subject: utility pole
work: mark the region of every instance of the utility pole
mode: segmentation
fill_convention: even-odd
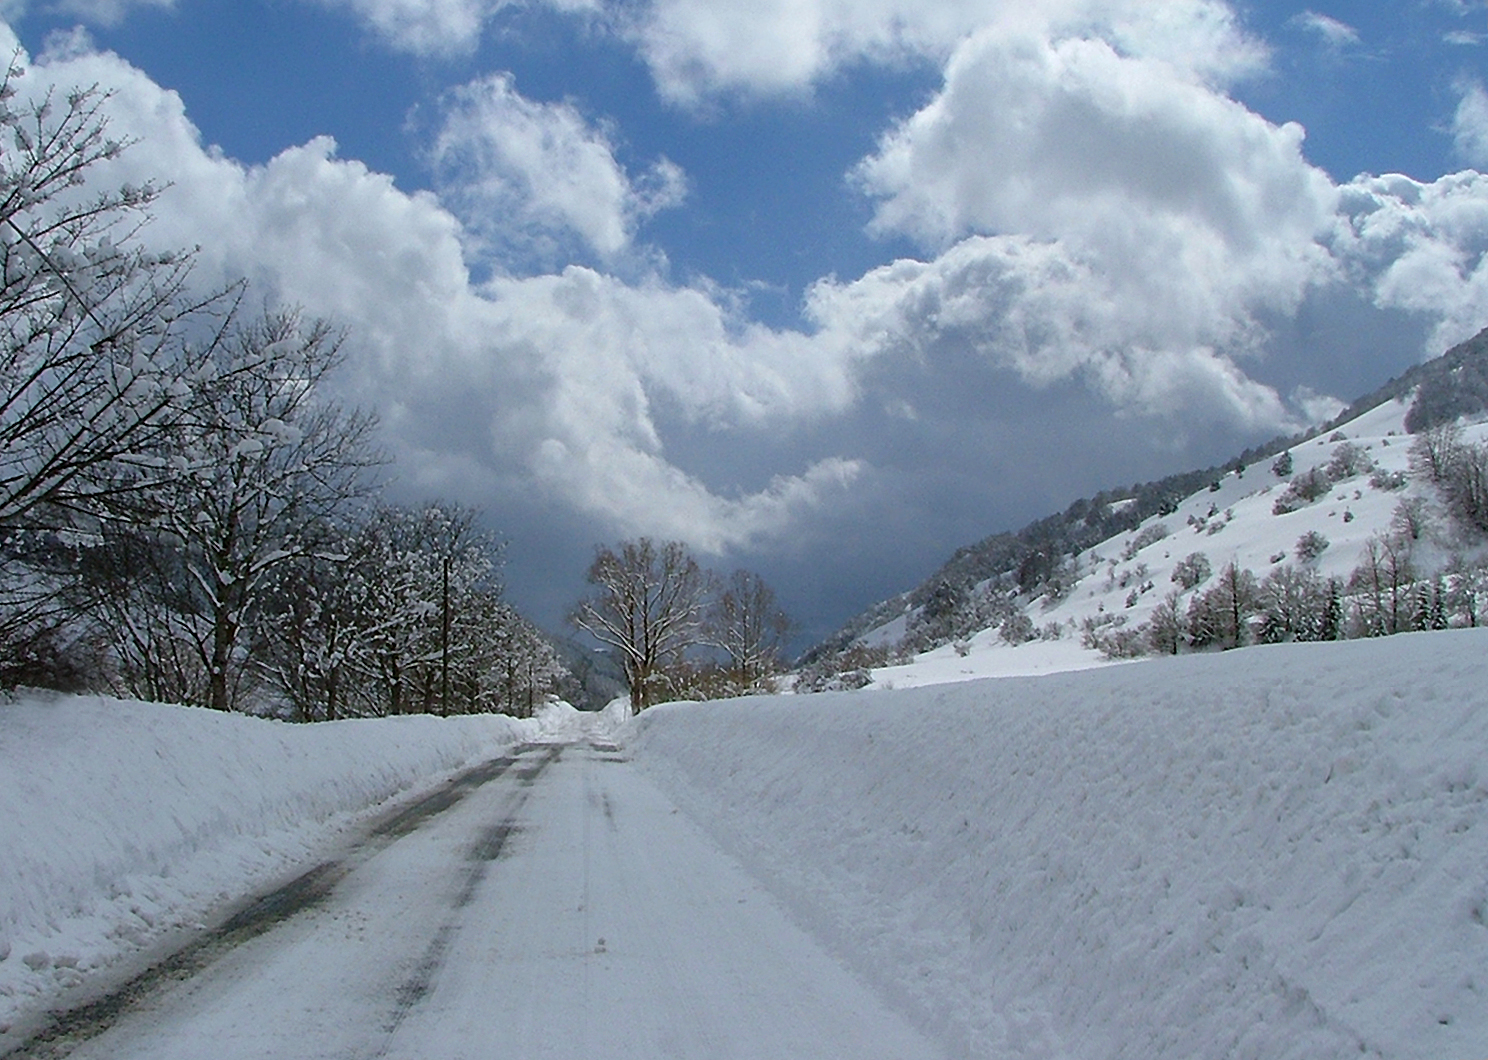
[[[441,716],[447,717],[449,713],[450,684],[449,679],[449,640],[451,619],[450,610],[450,589],[449,584],[451,559],[447,554],[443,560],[442,595],[443,599],[441,641]]]

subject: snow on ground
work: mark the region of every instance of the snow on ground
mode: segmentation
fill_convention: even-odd
[[[954,1055],[982,1058],[1325,1058],[1365,1055],[1395,1060],[1484,1060],[1488,1042],[1488,629],[1164,658],[1093,670],[895,690],[661,706],[630,722],[621,703],[596,720],[556,707],[540,720],[410,718],[295,726],[183,708],[68,698],[0,705],[0,1024],[50,1002],[69,984],[108,977],[228,902],[327,856],[378,806],[518,741],[624,738],[634,761],[819,939]],[[648,833],[646,858],[674,867],[661,832]]]
[[[1014,647],[1006,643],[994,628],[977,634],[960,650],[950,644],[921,654],[905,664],[875,668],[870,688],[876,690],[904,689],[994,677],[1020,677],[1088,669],[1116,664],[1096,650],[1086,649],[1073,633],[1057,640],[1035,640]]]
[[[1340,643],[1288,645],[1147,661],[1092,671],[896,690],[659,706],[638,718],[631,739],[635,760],[840,955],[966,1056],[1173,1059],[1382,1057],[1391,1060],[1481,1060],[1488,1055],[1488,630],[1463,630]]]
[[[528,722],[493,715],[445,719],[426,716],[295,725],[198,709],[88,697],[50,697],[0,703],[0,946],[0,1033],[19,1009],[33,1008],[98,971],[162,942],[230,900],[241,897],[316,857],[386,800],[425,790],[461,766],[492,757],[517,742],[562,735],[576,724],[573,708],[555,705]]]
[[[1098,650],[1082,646],[1080,628],[1083,620],[1115,616],[1132,629],[1148,621],[1163,596],[1174,590],[1173,569],[1194,551],[1204,553],[1215,576],[1232,560],[1261,579],[1278,566],[1299,563],[1295,553],[1299,539],[1310,530],[1324,535],[1329,546],[1311,565],[1321,576],[1347,578],[1360,561],[1366,543],[1389,532],[1394,512],[1403,499],[1420,497],[1435,505],[1435,489],[1410,473],[1409,449],[1413,438],[1403,428],[1412,395],[1390,401],[1341,426],[1339,430],[1292,448],[1293,470],[1285,479],[1272,473],[1272,459],[1221,477],[1217,490],[1203,489],[1184,500],[1172,514],[1151,517],[1134,529],[1080,553],[1081,579],[1065,599],[1051,606],[1041,599],[1028,605],[1027,614],[1039,629],[1058,625],[1061,638],[1009,645],[993,627],[959,645],[947,645],[917,656],[907,663],[874,669],[872,688],[904,688],[998,676],[1020,676],[1096,667],[1110,663]],[[1289,482],[1315,468],[1325,468],[1344,444],[1357,446],[1380,472],[1404,474],[1410,483],[1403,489],[1380,488],[1368,471],[1337,482],[1326,496],[1280,516],[1272,510]],[[1438,569],[1461,543],[1453,541],[1446,516],[1435,511],[1430,534],[1416,545],[1417,563],[1423,572]],[[865,646],[895,646],[907,631],[907,616],[901,615],[858,639]],[[1488,443],[1488,421],[1465,424],[1466,441]],[[1166,534],[1137,549],[1140,535],[1160,526]],[[1196,587],[1200,593],[1214,585],[1213,576]],[[1193,592],[1183,595],[1185,608]]]

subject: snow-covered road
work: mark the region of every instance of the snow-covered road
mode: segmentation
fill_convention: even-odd
[[[34,1043],[15,1057],[136,1058],[389,1058],[832,1057],[905,1060],[943,1055],[795,926],[769,897],[610,745],[582,738],[568,744],[528,745],[435,803],[386,823],[364,843],[273,903],[241,915],[229,944],[189,962],[189,975],[155,977],[122,1006],[105,1002],[84,1015],[76,1037]]]

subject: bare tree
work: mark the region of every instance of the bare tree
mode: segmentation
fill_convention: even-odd
[[[1349,587],[1356,595],[1359,632],[1365,636],[1382,636],[1401,632],[1408,628],[1412,593],[1416,582],[1409,540],[1387,535],[1378,535],[1369,539],[1361,552],[1360,562],[1350,575]]]
[[[664,678],[666,665],[681,659],[686,650],[701,642],[708,577],[683,543],[674,541],[658,546],[648,538],[624,542],[616,550],[600,546],[586,578],[596,591],[579,602],[569,620],[618,653],[626,675],[633,707],[638,711],[652,704],[657,683]]]
[[[128,145],[109,136],[102,109],[106,96],[94,87],[22,103],[17,98],[18,67],[12,63],[0,81],[0,535],[28,525],[68,523],[79,514],[95,515],[157,479],[158,468],[138,459],[170,429],[188,395],[186,383],[218,338],[236,288],[196,297],[188,291],[191,255],[148,252],[136,238],[158,193],[154,187],[125,185],[95,194],[82,190],[92,172],[117,156]],[[201,332],[195,345],[187,340],[190,330]]]
[[[1455,421],[1449,421],[1429,428],[1417,435],[1411,446],[1409,456],[1413,470],[1424,474],[1436,485],[1445,481],[1464,444],[1462,427]]]
[[[1259,609],[1260,599],[1259,587],[1253,571],[1239,567],[1233,560],[1221,570],[1213,587],[1191,601],[1189,612],[1189,637],[1196,647],[1216,643],[1225,649],[1244,646],[1249,640],[1250,620]]]
[[[1187,641],[1180,591],[1174,590],[1169,592],[1155,606],[1146,629],[1147,640],[1151,649],[1161,654],[1177,655]]]
[[[228,710],[235,704],[237,681],[248,673],[241,663],[248,626],[258,618],[265,580],[280,564],[324,550],[326,533],[349,504],[371,491],[366,472],[379,461],[369,442],[374,420],[326,401],[316,390],[338,361],[339,337],[324,321],[303,322],[294,312],[279,312],[239,327],[219,350],[226,371],[194,380],[189,423],[178,425],[163,456],[175,474],[155,495],[154,524],[182,548],[188,577],[206,622],[199,650],[209,674],[208,706]]]
[[[709,639],[727,655],[726,671],[729,685],[736,695],[769,690],[770,678],[780,671],[785,642],[793,627],[790,617],[780,608],[773,590],[758,574],[741,569],[735,571],[714,601],[709,618]]]

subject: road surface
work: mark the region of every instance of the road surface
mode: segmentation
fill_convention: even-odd
[[[612,746],[583,739],[575,743],[526,746],[381,824],[359,846],[246,909],[172,960],[60,1023],[6,1059],[145,1060],[241,1060],[336,1058],[407,1060],[678,1058],[916,1060],[944,1055],[824,951]]]

